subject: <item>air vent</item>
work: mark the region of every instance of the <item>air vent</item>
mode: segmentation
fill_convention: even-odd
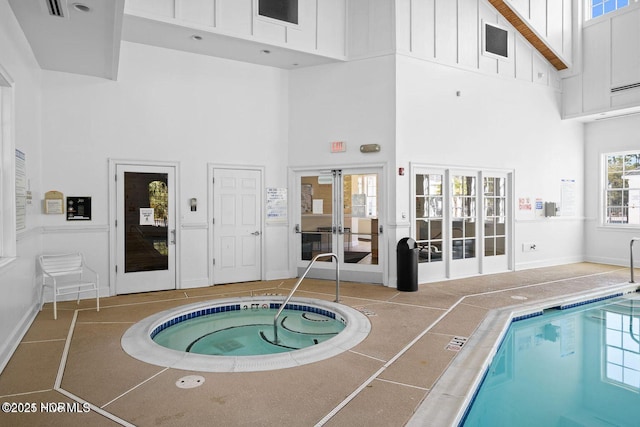
[[[640,87],[640,82],[636,83],[635,83],[627,85],[611,88],[611,93],[614,93],[631,89],[638,88]]]
[[[61,0],[45,0],[50,15],[53,16],[60,17],[64,17],[65,15],[63,7]]]

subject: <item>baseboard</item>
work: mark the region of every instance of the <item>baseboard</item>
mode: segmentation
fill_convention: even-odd
[[[13,355],[19,344],[29,329],[39,311],[39,304],[37,303],[33,305],[31,310],[27,311],[18,323],[10,336],[4,344],[0,348],[0,374],[2,372]]]

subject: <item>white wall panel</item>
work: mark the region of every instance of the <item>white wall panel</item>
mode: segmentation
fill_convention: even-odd
[[[215,12],[214,10],[215,0],[176,0],[176,19],[182,20],[200,25],[213,27],[215,24]]]
[[[317,24],[318,20],[317,15],[318,0],[308,0],[304,1],[299,1],[299,26],[286,26],[286,42],[288,47],[308,51],[316,50]]]
[[[445,63],[453,64],[457,63],[458,55],[458,30],[457,1],[447,0],[435,0],[435,58],[439,61]]]
[[[538,34],[544,37],[547,33],[547,1],[537,0],[530,0],[530,17],[529,21]],[[551,0],[557,2],[563,0]]]
[[[147,14],[160,16],[166,18],[175,18],[175,0],[127,0],[125,3],[126,10],[137,11]]]
[[[480,23],[478,19],[478,2],[458,1],[458,62],[461,66],[477,69],[479,58],[479,50],[480,42],[479,38],[481,33],[480,28]]]
[[[222,31],[248,36],[252,34],[253,8],[253,4],[252,0],[216,0],[216,8],[215,12],[216,20],[216,28]]]
[[[318,53],[339,56],[346,56],[346,9],[345,0],[319,0],[317,3],[317,21],[316,19],[317,47]]]
[[[565,10],[564,5],[562,0],[558,1],[547,1],[546,32],[546,40],[550,45],[554,51],[563,56],[564,56],[563,47],[564,22],[563,15]]]
[[[611,19],[611,87],[617,87],[636,83],[640,83],[640,9],[636,9],[628,13],[616,16]]]
[[[586,26],[583,30],[583,45],[589,48],[583,50],[583,112],[601,111],[609,108],[610,102],[610,48],[611,44],[610,29],[610,21],[605,20],[597,25]]]
[[[533,47],[520,35],[516,33],[515,40],[515,75],[517,79],[527,81],[532,81],[533,72],[532,63]]]
[[[424,58],[434,58],[435,54],[435,0],[412,0],[411,7],[411,16],[410,20],[411,30],[411,50],[414,55]]]

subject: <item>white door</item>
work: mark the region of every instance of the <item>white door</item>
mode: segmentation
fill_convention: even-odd
[[[175,224],[176,220],[175,185],[175,168],[171,166],[158,166],[123,164],[116,164],[116,221],[115,225],[116,241],[116,294],[122,294],[172,289],[176,289],[176,245]]]
[[[232,169],[216,168],[213,173],[213,283],[217,284],[261,280],[262,228],[261,224],[262,212],[261,170]]]

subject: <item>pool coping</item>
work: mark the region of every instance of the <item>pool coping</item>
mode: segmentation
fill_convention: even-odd
[[[295,367],[327,359],[347,351],[361,342],[369,335],[371,324],[364,314],[346,305],[317,299],[293,297],[288,304],[300,304],[323,308],[339,315],[345,320],[345,329],[330,339],[314,346],[288,352],[268,355],[244,356],[214,356],[188,353],[163,347],[151,340],[151,332],[163,321],[188,313],[216,306],[259,302],[280,304],[284,302],[282,296],[257,296],[255,297],[237,297],[211,300],[175,307],[144,318],[128,329],[121,338],[122,349],[129,355],[143,362],[164,367],[202,372],[254,372]]]
[[[567,296],[553,297],[522,305],[506,307],[489,311],[483,320],[424,399],[406,425],[408,427],[417,427],[425,425],[454,426],[459,425],[503,339],[511,323],[514,318],[530,316],[542,310],[554,307],[575,304],[616,294],[626,294],[640,291],[640,286],[636,283],[626,283]]]

